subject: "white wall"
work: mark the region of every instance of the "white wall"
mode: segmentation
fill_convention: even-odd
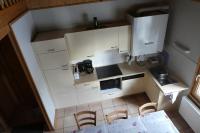
[[[89,59],[93,60],[92,61],[93,67],[97,67],[109,65],[115,64],[122,63],[126,61],[126,56],[128,56],[128,54],[127,53],[121,54],[120,55],[118,49],[114,50],[110,50],[96,54],[95,53],[95,57]],[[72,63],[70,64],[77,64],[75,63],[79,62],[83,60],[75,60],[70,62]]]
[[[170,57],[169,62],[169,68],[178,76],[189,86],[191,86],[191,85],[195,70],[198,59],[200,56],[200,14],[199,16],[200,8],[200,3],[194,2],[191,1],[193,0],[173,0],[171,4],[172,6],[172,11],[171,16],[169,22],[169,29],[167,33],[167,49],[169,53]],[[186,54],[183,52],[174,48],[173,44],[176,40],[178,42],[183,45],[184,45],[190,49],[191,50],[191,54]]]
[[[42,72],[35,57],[33,50],[31,46],[31,41],[35,27],[34,23],[33,22],[32,16],[30,12],[28,12],[12,24],[11,25],[13,31],[19,45],[21,51],[27,64],[29,70],[32,76],[34,82],[38,90],[38,92],[45,108],[49,118],[52,125],[54,125],[55,109],[53,102],[48,90],[48,87],[44,78],[42,74]]]
[[[126,10],[134,5],[140,4],[143,3],[147,3],[156,1],[157,2],[164,1],[162,0],[112,0],[114,1],[109,1],[93,3],[79,5],[60,7],[47,9],[35,10],[32,11],[33,16],[37,29],[41,31],[44,30],[55,29],[59,29],[73,27],[79,25],[88,25],[88,22],[91,22],[95,16],[101,21],[109,21],[120,20],[126,18]]]

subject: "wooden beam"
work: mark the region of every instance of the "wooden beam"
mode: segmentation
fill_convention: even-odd
[[[12,45],[16,53],[23,70],[24,70],[25,74],[26,77],[30,85],[35,98],[36,98],[36,100],[41,111],[43,115],[43,117],[45,120],[47,127],[49,131],[54,130],[53,125],[51,123],[47,113],[45,109],[41,99],[38,92],[37,88],[33,80],[30,72],[26,63],[23,55],[21,51],[18,43],[12,30],[11,28],[11,32],[8,34],[10,39],[12,43]]]
[[[63,6],[67,6],[74,5],[83,4],[95,2],[107,1],[109,0],[26,0],[27,5],[28,9],[38,9],[49,8]]]
[[[2,10],[0,10],[0,29],[4,27],[5,26],[6,26],[13,20],[21,14],[24,13],[27,9],[26,2],[24,0],[22,1],[21,1],[17,3],[16,4]]]
[[[10,29],[8,25],[5,26],[1,28],[0,29],[0,40],[1,40],[9,33]]]

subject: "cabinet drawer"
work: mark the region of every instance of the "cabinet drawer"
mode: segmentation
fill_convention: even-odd
[[[87,92],[85,93],[92,92],[99,92],[100,90],[100,86],[99,82],[91,82],[89,83],[85,83],[76,85],[77,92],[80,93],[84,93]]]
[[[68,69],[69,65],[68,67],[68,61],[67,52],[65,51],[61,51],[59,52],[44,54],[39,54],[38,56],[41,66],[43,70],[55,69],[56,68]]]
[[[59,38],[61,39],[46,40],[48,41],[33,42],[32,44],[32,48],[33,46],[34,50],[37,54],[46,53],[51,53],[63,50],[66,50],[67,49],[66,44],[64,38]]]

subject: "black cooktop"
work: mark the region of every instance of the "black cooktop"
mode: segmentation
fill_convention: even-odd
[[[98,79],[101,79],[114,76],[122,75],[122,73],[120,69],[116,63],[115,65],[111,65],[102,67],[96,67],[96,70]]]

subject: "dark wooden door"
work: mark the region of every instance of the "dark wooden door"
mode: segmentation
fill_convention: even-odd
[[[37,103],[30,86],[28,80],[27,80],[24,72],[20,64],[16,54],[11,44],[11,42],[8,36],[7,36],[0,40],[0,118],[2,118],[7,127],[10,128],[28,125],[31,124],[40,123],[44,123],[44,120],[40,111]],[[5,124],[4,127],[5,129]]]

